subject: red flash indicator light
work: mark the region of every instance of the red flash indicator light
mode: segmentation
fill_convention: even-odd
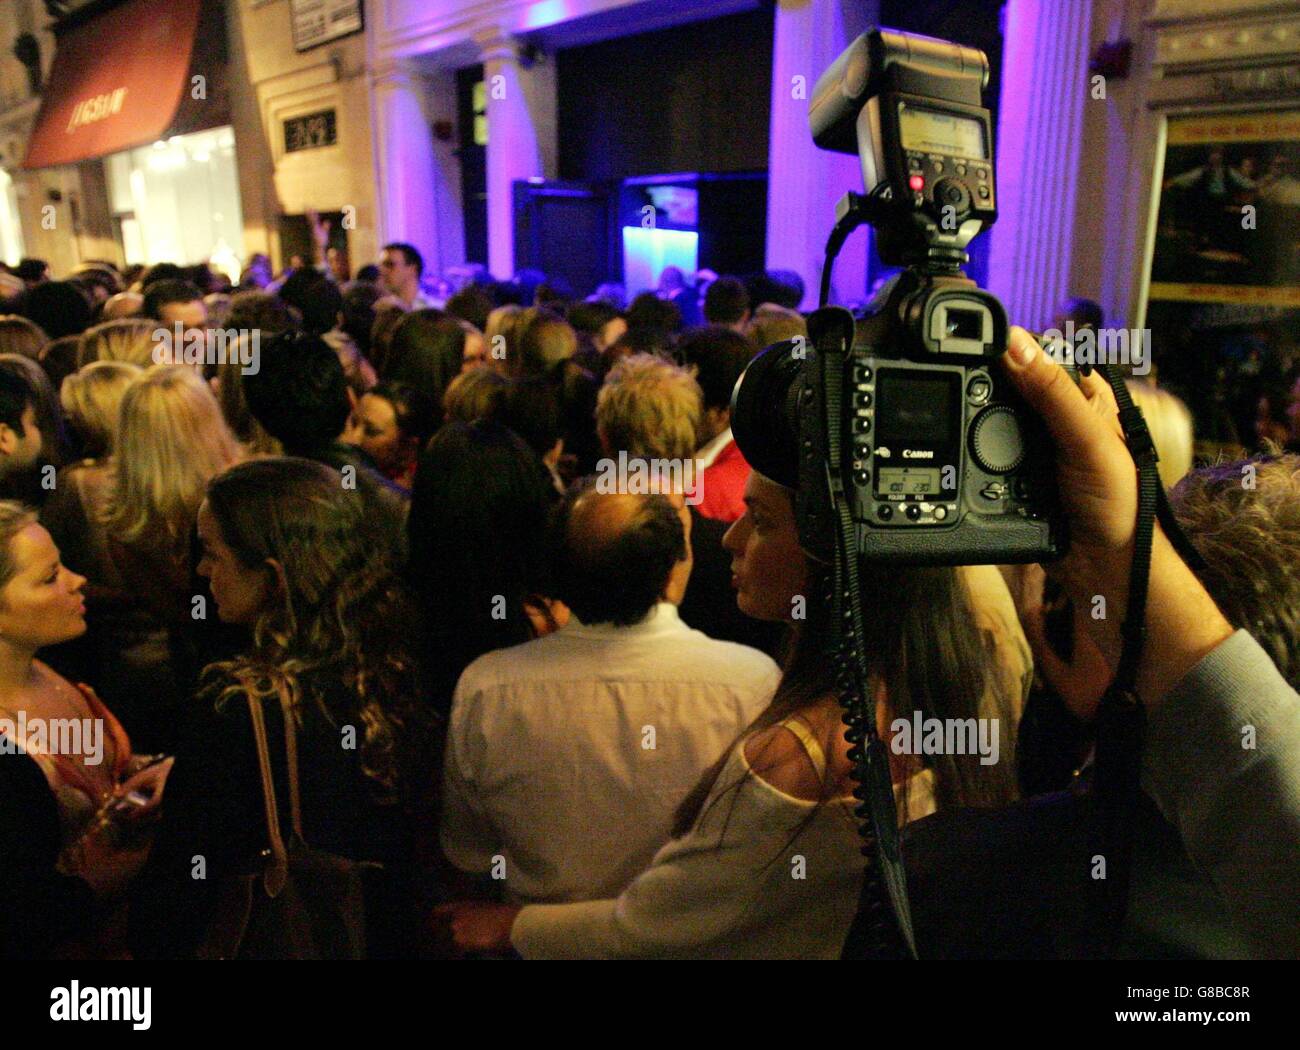
[[[924,176],[917,174],[913,174],[909,179],[909,187],[914,191],[918,192],[924,189]]]

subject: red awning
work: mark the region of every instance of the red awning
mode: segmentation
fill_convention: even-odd
[[[185,93],[190,90],[189,76],[203,0],[131,0],[61,35],[23,167],[29,169],[68,164],[117,152],[156,141],[171,126]]]

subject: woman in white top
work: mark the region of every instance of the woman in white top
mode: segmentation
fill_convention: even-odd
[[[473,951],[515,950],[526,958],[723,957],[838,958],[855,911],[864,869],[850,795],[853,786],[827,645],[826,566],[808,557],[799,545],[791,490],[754,471],[745,489],[746,512],[726,534],[739,606],[750,617],[790,621],[796,630],[781,682],[769,706],[701,779],[679,808],[672,839],[617,899],[550,905],[451,904],[439,909],[460,948]],[[862,573],[863,603],[868,617],[867,658],[876,686],[878,726],[887,740],[895,718],[998,718],[1001,742],[996,762],[982,764],[978,755],[890,754],[901,819],[914,819],[944,805],[1000,804],[1014,797],[1012,733],[1029,667],[1014,614],[985,609],[987,593],[1007,595],[995,569],[977,578],[975,603],[966,570],[874,568]]]

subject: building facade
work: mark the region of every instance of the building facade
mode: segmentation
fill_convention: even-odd
[[[475,260],[501,279],[532,263],[522,231],[530,186],[578,199],[587,191],[574,153],[611,132],[612,122],[584,137],[575,70],[598,68],[603,54],[631,63],[637,46],[687,46],[696,34],[715,32],[710,52],[722,66],[734,56],[716,33],[742,27],[737,45],[761,55],[761,80],[725,68],[749,101],[737,108],[742,140],[718,166],[761,178],[762,200],[727,229],[755,228],[764,265],[801,273],[811,308],[836,199],[862,184],[857,158],[816,150],[807,132],[807,98],[819,74],[870,23],[910,17],[910,6],[888,0],[317,0],[176,0],[220,11],[221,41],[196,39],[196,52],[212,59],[223,98],[196,121],[208,139],[188,145],[189,125],[156,140],[55,165],[33,164],[29,153],[56,78],[61,45],[39,0],[0,4],[0,36],[14,44],[0,54],[0,255],[40,255],[64,273],[85,258],[151,262],[167,254],[194,263],[224,243],[239,259],[263,251],[280,267],[309,244],[308,211],[330,219],[332,242],[346,247],[354,267],[375,260],[382,244],[400,239],[418,246],[432,272],[447,272]],[[1095,298],[1117,324],[1142,325],[1147,310],[1168,127],[1187,115],[1286,112],[1300,105],[1300,13],[1290,0],[988,0],[926,6],[936,30],[969,24],[980,10],[999,41],[996,137],[1001,213],[982,250],[984,279],[1018,321],[1042,328],[1065,295]],[[630,138],[688,140],[701,124],[726,124],[732,99],[698,114],[701,95],[677,84],[689,105],[648,96],[655,122],[629,108]],[[865,230],[853,236],[836,266],[835,297],[861,301],[879,274]],[[707,208],[709,171],[635,170],[635,159],[620,176],[669,179],[669,198],[687,186]],[[138,21],[150,0],[91,0],[99,20]],[[337,37],[303,21],[323,9],[336,19]],[[177,235],[176,226],[201,228],[189,241]],[[211,166],[227,150],[229,176]],[[646,155],[679,156],[659,143]],[[757,83],[767,104],[752,108]],[[701,77],[709,64],[681,67]]]

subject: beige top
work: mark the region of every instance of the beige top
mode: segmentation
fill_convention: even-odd
[[[864,869],[850,797],[821,805],[786,794],[751,771],[741,742],[734,748],[694,829],[660,849],[650,866],[615,899],[524,907],[515,920],[511,937],[514,948],[526,958],[838,958],[855,913]],[[906,784],[907,803],[914,818],[933,812],[933,773],[925,770]],[[796,733],[807,748],[808,735]],[[809,752],[815,767],[820,756]]]

